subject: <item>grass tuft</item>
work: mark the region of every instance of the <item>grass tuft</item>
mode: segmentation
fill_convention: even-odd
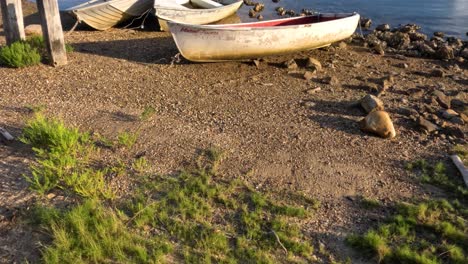
[[[118,144],[123,147],[125,147],[129,149],[133,147],[137,140],[138,136],[136,133],[122,132],[118,134]]]

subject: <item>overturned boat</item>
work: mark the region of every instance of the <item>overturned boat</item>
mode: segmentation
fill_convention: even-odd
[[[106,30],[130,18],[139,16],[146,12],[149,12],[153,7],[154,0],[93,0],[76,6],[68,8],[64,11],[71,13],[79,22],[83,22],[95,29],[100,30]]]
[[[168,30],[167,25],[167,21],[173,21],[183,23],[195,24],[199,25],[212,23],[223,19],[234,14],[241,6],[244,0],[220,0],[216,2],[211,0],[155,0],[154,2],[155,14],[158,18],[161,30],[166,31]]]
[[[202,62],[211,62],[233,60],[253,59],[265,56],[283,54],[319,48],[350,37],[356,30],[360,17],[357,13],[334,14],[319,14],[308,16],[249,23],[214,25],[197,25],[174,22],[168,22],[169,29],[182,56],[191,61]]]

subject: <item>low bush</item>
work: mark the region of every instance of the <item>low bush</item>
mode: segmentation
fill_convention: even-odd
[[[12,43],[10,46],[6,46],[0,49],[0,63],[9,67],[19,68],[39,64],[41,60],[41,56],[38,50],[27,43],[22,41]]]

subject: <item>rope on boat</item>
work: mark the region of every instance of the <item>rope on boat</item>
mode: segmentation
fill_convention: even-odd
[[[66,36],[70,35],[76,28],[81,22],[80,20],[77,20],[75,24],[73,26],[65,35]]]
[[[128,29],[130,30],[140,28],[144,28],[144,24],[149,14],[152,9],[153,8],[151,8],[147,10],[138,17],[134,18],[130,23],[123,27],[124,29]],[[144,15],[144,18],[142,22],[139,26],[131,28],[127,28],[131,25],[137,20],[142,18]]]

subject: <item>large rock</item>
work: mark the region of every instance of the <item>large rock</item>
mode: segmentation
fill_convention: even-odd
[[[453,48],[450,47],[446,45],[439,47],[436,52],[435,56],[439,59],[444,60],[448,60],[453,59],[455,58]]]
[[[400,50],[404,50],[408,48],[411,42],[409,35],[405,33],[399,32],[398,32],[394,34],[388,43],[390,47]]]
[[[25,35],[28,36],[37,35],[41,36],[43,35],[42,28],[40,24],[32,24],[30,25],[29,25],[24,28],[25,32]]]
[[[369,132],[377,135],[383,138],[393,138],[396,136],[396,132],[390,117],[388,113],[384,111],[374,111],[369,113],[366,117],[359,122],[360,129],[365,132]]]
[[[383,102],[377,97],[369,94],[365,96],[359,101],[359,103],[364,110],[368,113],[369,113],[376,110],[384,110]]]
[[[468,47],[466,48],[465,48],[460,52],[460,56],[466,59],[468,59]]]

